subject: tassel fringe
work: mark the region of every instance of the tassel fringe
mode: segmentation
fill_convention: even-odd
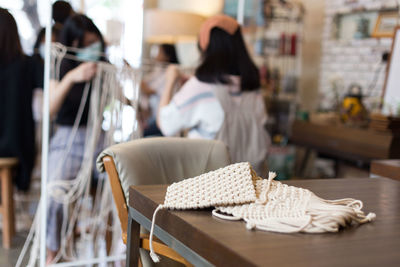
[[[373,221],[376,217],[376,213],[368,213],[367,215],[361,210],[362,206],[362,202],[354,199],[326,200],[320,198],[314,195],[312,195],[308,206],[305,211],[305,216],[299,217],[282,217],[262,218],[258,220],[243,218],[246,222],[246,228],[250,230],[255,229],[284,233],[294,233],[298,232],[311,233],[336,232],[341,228],[353,223],[361,224]]]

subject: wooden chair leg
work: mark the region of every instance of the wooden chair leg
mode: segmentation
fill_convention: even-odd
[[[140,236],[140,225],[134,220],[129,216],[128,220],[128,236],[127,249],[127,253],[126,266],[132,267],[140,265],[139,264],[139,260],[140,256],[139,252]]]
[[[110,230],[108,229],[112,227],[112,214],[110,213],[107,217],[107,226],[108,226],[105,233],[106,249],[107,256],[108,255],[110,255],[112,242],[113,236],[112,230]]]
[[[11,241],[13,236],[15,232],[14,206],[13,195],[13,189],[11,173],[11,168],[3,168],[0,170],[1,184],[1,203],[3,211],[3,247],[7,249],[11,248]]]

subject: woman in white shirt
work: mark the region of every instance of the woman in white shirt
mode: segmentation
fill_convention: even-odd
[[[202,54],[202,61],[196,70],[195,75],[186,82],[176,95],[172,95],[174,86],[179,76],[179,72],[175,66],[171,66],[167,69],[166,78],[166,85],[160,103],[157,121],[159,127],[165,136],[175,135],[183,130],[188,130],[188,138],[220,139],[226,143],[230,151],[232,162],[249,161],[263,175],[266,170],[266,158],[270,139],[264,127],[267,118],[265,110],[263,98],[259,90],[260,82],[258,69],[252,61],[246,49],[239,24],[233,18],[223,15],[217,15],[207,20],[201,27],[199,38],[199,44]]]

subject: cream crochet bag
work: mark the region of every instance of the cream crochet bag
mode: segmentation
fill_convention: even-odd
[[[371,221],[376,217],[374,213],[365,214],[362,210],[362,201],[350,198],[335,200],[325,200],[317,196],[309,190],[287,185],[273,180],[277,175],[270,171],[268,179],[263,179],[257,176],[249,163],[244,162],[230,165],[226,167],[175,183],[168,187],[164,203],[158,206],[153,215],[150,237],[150,255],[155,263],[160,260],[154,252],[152,245],[152,240],[156,215],[160,209],[193,209],[215,207],[212,214],[217,217],[229,220],[244,220],[248,229],[257,229],[276,232],[287,233],[303,232],[308,233],[337,232],[341,226],[344,227],[354,222],[359,224]]]

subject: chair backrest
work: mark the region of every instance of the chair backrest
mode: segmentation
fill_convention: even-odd
[[[229,154],[225,145],[220,141],[199,139],[173,138],[162,137],[160,138],[148,138],[136,140],[112,146],[104,150],[97,158],[97,169],[102,172],[106,170],[109,177],[114,199],[116,203],[122,228],[124,241],[126,241],[128,215],[127,211],[128,195],[129,187],[133,185],[160,184],[168,184],[199,175],[206,172],[211,171],[230,164]]]

